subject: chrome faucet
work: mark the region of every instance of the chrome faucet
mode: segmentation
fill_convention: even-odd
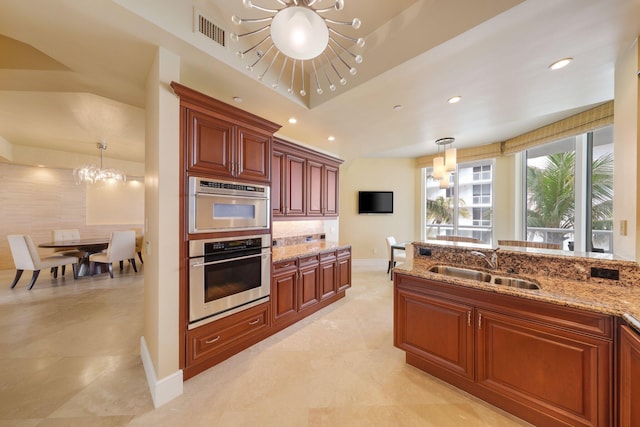
[[[481,252],[477,251],[471,251],[470,254],[476,256],[483,258],[488,265],[492,270],[497,271],[498,267],[498,259],[497,250],[499,249],[495,249],[492,254],[490,259],[487,255]]]

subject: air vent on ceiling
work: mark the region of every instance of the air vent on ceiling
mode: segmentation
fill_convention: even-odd
[[[211,20],[206,17],[200,12],[194,8],[194,31],[199,33],[223,47],[226,47],[226,31]]]

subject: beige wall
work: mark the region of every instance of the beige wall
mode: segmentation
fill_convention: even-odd
[[[145,203],[145,242],[148,258],[145,262],[144,307],[144,338],[158,381],[179,371],[179,222],[180,200],[179,186],[181,175],[178,165],[179,153],[179,99],[173,93],[169,85],[173,80],[180,81],[180,57],[160,48],[148,75],[146,88],[147,98],[145,140],[145,180],[146,184]]]
[[[638,233],[637,224],[640,219],[640,211],[638,207],[640,187],[638,183],[638,165],[640,161],[640,153],[638,149],[640,142],[640,93],[637,73],[640,68],[640,59],[638,39],[620,58],[616,64],[615,77],[614,158],[614,252],[618,255],[634,260],[639,260],[638,250],[640,246],[640,237]],[[626,221],[627,227],[627,236],[621,235],[620,228],[621,221]]]
[[[388,159],[364,158],[343,164],[340,169],[340,242],[351,243],[353,259],[388,259],[385,238],[393,235],[399,241],[419,240],[420,236],[419,218],[420,182],[420,171],[417,167],[415,159]],[[357,197],[360,190],[394,191],[394,213],[390,215],[358,215],[357,210]]]
[[[13,269],[14,267],[6,236],[10,234],[29,234],[36,244],[52,241],[52,229],[78,229],[83,238],[108,236],[113,231],[134,228],[142,228],[144,204],[144,187],[140,182],[104,187],[100,185],[76,185],[71,169],[42,168],[30,166],[0,164],[0,265],[0,269]],[[97,222],[92,220],[88,200],[101,199],[101,203],[108,205],[109,209],[101,213],[101,220]],[[39,252],[44,256],[52,253],[51,249],[43,249]]]

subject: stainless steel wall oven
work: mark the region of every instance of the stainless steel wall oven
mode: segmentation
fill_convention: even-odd
[[[189,329],[259,304],[269,300],[271,259],[270,234],[213,239],[193,240],[189,242]]]
[[[249,184],[197,177],[189,177],[189,233],[202,233],[228,231],[252,230],[256,231],[269,229],[270,221],[270,187],[266,185]]]

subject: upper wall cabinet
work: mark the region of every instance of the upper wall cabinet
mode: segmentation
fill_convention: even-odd
[[[316,152],[278,138],[274,138],[272,162],[272,209],[274,219],[286,217],[334,217],[338,215],[339,185],[339,166],[343,162],[339,159]]]
[[[211,175],[217,177],[244,181],[271,182],[271,147],[273,134],[280,126],[173,82],[171,86],[181,99],[181,134],[185,140],[186,151],[184,164],[188,173]]]

